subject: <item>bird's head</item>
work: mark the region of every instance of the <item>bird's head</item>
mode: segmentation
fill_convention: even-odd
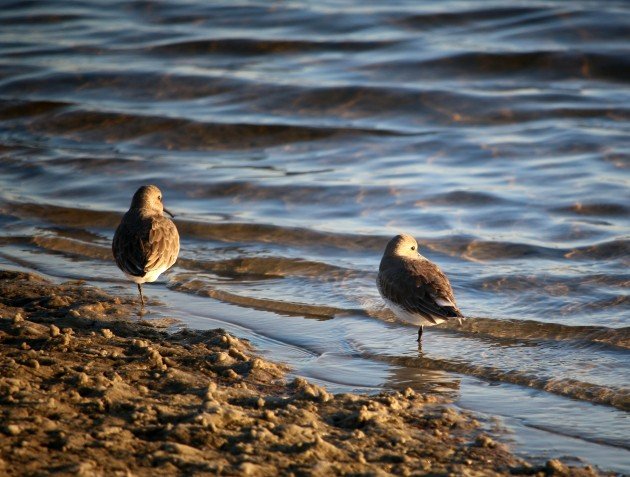
[[[399,234],[390,240],[387,245],[385,251],[384,256],[398,257],[417,258],[419,254],[417,241],[411,236],[407,234]]]
[[[131,208],[147,209],[162,214],[164,211],[172,217],[174,217],[172,213],[163,207],[163,201],[162,193],[158,187],[154,185],[143,185],[135,193],[132,199]]]

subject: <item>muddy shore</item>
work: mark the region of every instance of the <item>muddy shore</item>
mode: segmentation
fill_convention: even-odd
[[[286,379],[287,367],[259,358],[247,341],[238,339],[222,330],[167,333],[160,322],[146,322],[135,317],[136,304],[75,281],[56,286],[37,275],[0,270],[0,475],[80,475],[84,476],[137,475],[447,475],[605,475],[592,468],[571,468],[556,460],[534,465],[514,456],[506,446],[485,433],[474,416],[451,408],[441,397],[419,395],[410,390],[373,396],[343,394],[335,396],[303,379]]]

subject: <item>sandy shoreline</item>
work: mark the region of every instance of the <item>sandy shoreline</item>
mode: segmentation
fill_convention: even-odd
[[[420,396],[411,391],[368,396],[346,394],[334,396],[300,378],[286,383],[286,367],[258,358],[248,343],[220,330],[168,334],[156,324],[137,320],[133,303],[79,283],[54,285],[35,275],[0,270],[0,475],[19,475],[175,475],[602,475],[592,468],[570,468],[554,460],[538,466],[515,457],[507,447],[485,434],[473,416],[456,410],[434,396]]]

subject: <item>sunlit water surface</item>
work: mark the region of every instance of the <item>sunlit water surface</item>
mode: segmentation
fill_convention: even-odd
[[[630,7],[624,2],[414,2],[216,2],[166,0],[130,2],[4,2],[0,17],[0,265],[39,272],[55,280],[81,278],[119,294],[134,294],[111,260],[110,244],[113,232],[135,189],[146,182],[160,185],[182,236],[182,251],[176,266],[146,291],[151,300],[150,317],[171,316],[192,328],[223,327],[250,340],[269,357],[290,363],[295,372],[327,385],[333,391],[373,392],[407,387],[451,396],[459,406],[476,411],[490,423],[498,416],[517,452],[539,458],[572,456],[620,472],[630,472],[630,300],[629,296],[630,152]],[[386,240],[402,230],[418,237],[423,254],[440,264],[452,281],[460,307],[470,318],[463,324],[426,330],[422,350],[415,343],[416,329],[396,321],[383,306],[373,281]]]

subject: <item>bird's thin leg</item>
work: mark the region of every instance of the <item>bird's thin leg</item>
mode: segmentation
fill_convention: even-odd
[[[144,301],[141,284],[139,282],[137,285],[139,291],[141,302],[141,308],[144,308]]]
[[[420,344],[422,338],[423,330],[423,325],[421,325],[418,331],[418,336],[417,340]]]

